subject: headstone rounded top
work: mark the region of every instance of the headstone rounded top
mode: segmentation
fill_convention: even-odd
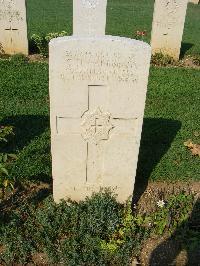
[[[55,45],[59,45],[59,44],[64,42],[78,41],[82,41],[94,43],[95,42],[99,43],[107,41],[115,43],[119,42],[125,45],[130,45],[131,48],[135,47],[135,46],[139,48],[139,47],[144,49],[151,50],[151,46],[147,43],[142,41],[129,38],[122,37],[116,36],[107,35],[102,37],[103,36],[97,36],[91,37],[93,36],[84,37],[80,36],[76,36],[72,35],[74,36],[68,36],[55,38],[50,40],[49,45],[50,47]]]

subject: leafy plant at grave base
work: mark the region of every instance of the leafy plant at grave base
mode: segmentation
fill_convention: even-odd
[[[13,63],[15,65],[21,65],[28,62],[28,58],[23,54],[19,53],[19,54],[12,55],[10,58],[11,63]]]
[[[180,239],[183,240],[183,236],[182,232],[186,231],[193,235],[186,223],[193,207],[193,196],[182,193],[176,196],[171,196],[164,206],[159,208],[153,213],[140,214],[137,210],[132,214],[131,205],[129,201],[124,205],[117,203],[114,195],[109,191],[102,191],[79,203],[69,202],[63,202],[59,204],[55,204],[50,196],[42,202],[32,201],[31,202],[26,200],[15,210],[3,219],[10,222],[2,223],[0,244],[6,247],[0,258],[7,264],[16,263],[20,263],[24,264],[32,261],[32,256],[38,253],[42,253],[48,256],[48,263],[70,265],[130,265],[132,256],[138,256],[142,241],[151,235],[160,234],[167,232],[171,234],[178,228],[180,232]]]
[[[45,36],[42,36],[35,34],[34,33],[31,37],[31,39],[36,46],[40,54],[46,57],[47,55],[48,57],[48,43],[49,43],[51,39],[59,37],[62,37],[67,35],[69,34],[65,31],[63,31],[59,33],[58,32],[54,33],[49,33]]]
[[[163,234],[166,229],[171,235],[178,227],[183,226],[188,220],[191,211],[193,207],[194,200],[194,196],[192,195],[186,195],[185,193],[181,193],[181,194],[174,196],[174,195],[170,197],[168,201],[166,202],[164,207],[158,207],[159,209],[149,217],[149,223],[152,227],[152,233],[159,235]]]
[[[109,239],[105,240],[101,240],[101,248],[111,259],[111,261],[115,261],[114,265],[124,265],[123,263],[126,257],[126,265],[130,265],[130,260],[132,256],[133,250],[134,248],[134,256],[138,256],[140,246],[143,240],[147,238],[150,233],[149,229],[146,225],[146,221],[150,218],[141,216],[137,213],[133,214],[131,206],[131,201],[127,201],[127,202],[123,207],[121,214],[122,216],[121,223],[117,227],[114,233],[110,237]],[[121,261],[120,259],[123,255],[123,252],[125,256]],[[119,260],[121,262],[118,264]]]
[[[40,36],[36,34],[33,34],[31,37],[31,39],[35,45],[38,50],[39,54],[43,55],[44,56],[48,55],[47,54],[47,50],[45,38]]]
[[[14,189],[14,179],[10,177],[9,173],[7,169],[7,168],[11,163],[12,162],[17,159],[17,156],[14,154],[0,153],[0,187],[2,190],[2,195],[3,199],[5,195],[5,190],[10,188],[13,189]]]
[[[48,33],[45,38],[46,41],[49,42],[50,42],[51,39],[61,37],[67,36],[69,34],[65,31],[63,31],[59,33]]]
[[[162,53],[157,53],[153,55],[152,55],[151,59],[151,63],[154,65],[159,66],[164,66],[171,65],[175,64],[175,60],[171,57],[169,55],[165,55]]]
[[[16,155],[15,154],[5,153],[0,153],[0,188],[2,191],[2,198],[4,198],[5,194],[5,190],[11,188],[9,189],[14,189],[14,180],[9,174],[9,173],[8,169],[12,162],[17,159]],[[14,127],[8,126],[5,127],[1,126],[0,129],[0,144],[7,142],[8,142],[8,137],[11,137],[9,136],[14,135],[13,128]]]

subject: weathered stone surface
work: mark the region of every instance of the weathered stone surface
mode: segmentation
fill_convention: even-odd
[[[152,52],[154,54],[160,52],[164,54],[172,57],[176,60],[179,59],[181,44],[183,32],[186,13],[188,0],[155,0],[154,11],[151,40]]]
[[[73,33],[74,35],[83,36],[96,36],[105,35],[106,19],[106,14],[107,0],[73,0]]]
[[[188,1],[195,4],[199,4],[199,0],[190,0]]]
[[[134,185],[142,127],[151,52],[150,46],[142,42],[129,39],[109,36],[101,37],[74,37],[57,38],[50,42],[50,94],[51,128],[52,167],[53,175],[53,192],[55,201],[70,198],[74,200],[81,200],[97,191],[102,187],[108,187],[115,188],[119,201],[124,201],[132,194]]]
[[[0,0],[0,51],[1,53],[10,54],[22,53],[26,55],[28,54],[28,45],[27,32],[26,11],[25,0]]]

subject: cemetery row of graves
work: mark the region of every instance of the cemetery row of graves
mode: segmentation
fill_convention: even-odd
[[[0,204],[0,265],[182,265],[199,265],[200,257],[200,204],[199,200],[200,182],[200,130],[199,125],[200,103],[200,6],[196,0],[149,1],[143,0],[107,0],[101,1],[79,0],[75,1],[31,0],[24,1],[20,0],[3,0],[0,4],[0,22],[3,26],[0,31]],[[150,47],[147,43],[151,43],[153,55],[150,62]],[[136,176],[133,183],[133,172]],[[113,36],[106,37],[105,33]]]

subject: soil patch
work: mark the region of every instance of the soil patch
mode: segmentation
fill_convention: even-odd
[[[180,182],[182,181],[174,182],[163,182],[159,181],[161,182],[149,182],[149,183],[145,191],[139,200],[137,206],[139,209],[141,213],[152,212],[156,210],[158,200],[162,200],[167,201],[167,200],[170,196],[180,194],[178,193],[184,192],[187,194],[193,194],[195,195],[195,199],[200,198],[200,182]]]
[[[176,231],[170,238],[168,234],[158,237],[153,237],[148,239],[143,243],[139,259],[141,266],[166,266],[170,265],[179,266],[200,266],[200,249],[199,247],[195,249],[191,250],[184,247],[181,244],[176,238]],[[196,202],[200,197],[200,182],[177,182],[173,183],[163,182],[150,182],[145,192],[144,192],[137,205],[137,207],[141,213],[152,212],[156,210],[157,204],[158,199],[166,201],[170,196],[180,194],[178,193],[184,192],[187,194],[194,194]],[[191,222],[190,226],[196,230],[200,230],[200,215],[198,215],[200,210],[193,210],[193,213],[197,211],[197,216],[194,214],[195,218],[191,218]]]

